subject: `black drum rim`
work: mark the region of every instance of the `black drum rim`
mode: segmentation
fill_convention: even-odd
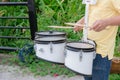
[[[61,31],[39,31],[39,32],[35,32],[35,35],[38,35],[38,36],[44,36],[45,37],[45,36],[66,36],[66,33]],[[43,34],[39,34],[43,32],[46,32],[47,33],[48,32],[48,33],[51,33],[51,34],[45,34],[43,33]],[[60,34],[52,34],[52,33],[59,32]],[[53,32],[51,33],[51,32]]]
[[[47,44],[51,43],[55,44],[64,43],[66,42],[66,39],[61,39],[63,40],[59,40],[49,41],[39,40],[35,40],[34,43],[39,44]]]
[[[82,43],[89,44],[93,46],[92,48],[78,48],[70,46],[66,44],[66,49],[77,52],[83,51],[84,52],[92,52],[96,50],[94,45],[86,42],[68,42],[68,44],[71,43]]]

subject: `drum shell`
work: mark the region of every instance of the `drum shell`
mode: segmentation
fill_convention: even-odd
[[[35,41],[35,47],[34,45],[36,54],[37,57],[47,61],[55,63],[59,63],[63,64],[64,62],[65,57],[64,52],[65,51],[66,39],[58,41],[46,41],[48,42],[44,41]]]
[[[66,67],[73,71],[82,75],[89,76],[93,75],[92,74],[93,60],[95,57],[95,50],[87,51],[83,51],[82,49],[78,50],[77,48],[76,52],[74,49],[69,49],[69,47],[67,47],[66,50],[65,65]]]

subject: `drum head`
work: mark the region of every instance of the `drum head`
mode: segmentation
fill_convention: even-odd
[[[94,51],[95,50],[94,45],[88,43],[82,42],[71,42],[67,44],[67,49],[73,50],[76,51],[81,51],[79,50],[88,51]]]
[[[65,36],[67,34],[65,32],[53,31],[40,31],[42,32],[37,32],[34,34],[41,36]]]

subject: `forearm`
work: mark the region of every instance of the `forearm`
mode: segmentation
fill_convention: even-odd
[[[84,17],[83,17],[78,21],[76,22],[79,24],[84,24]]]
[[[95,21],[91,27],[90,26],[90,30],[93,30],[97,32],[104,30],[107,26],[114,26],[118,25],[116,26],[120,25],[120,16],[114,16],[116,17],[106,18],[108,19],[99,20]]]
[[[120,25],[120,16],[116,16],[114,17],[113,17],[106,19],[105,20],[109,27],[111,24],[112,26],[116,25]]]

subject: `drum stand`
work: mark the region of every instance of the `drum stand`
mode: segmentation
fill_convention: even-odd
[[[83,29],[83,40],[84,42],[88,42],[87,35],[88,37],[88,24],[89,18],[88,20],[89,8],[89,3],[86,2],[85,5],[86,3],[85,12],[85,19],[84,17],[85,22],[84,20],[85,25]]]
[[[88,13],[89,15],[89,5],[92,4],[96,4],[97,1],[95,0],[83,0],[83,4],[86,4],[85,11],[84,23],[85,25],[83,28],[83,37],[82,41],[85,42],[93,44],[95,46],[96,45],[94,41],[90,40],[88,40],[87,36],[88,38],[88,29],[90,29],[88,22],[89,23]]]

